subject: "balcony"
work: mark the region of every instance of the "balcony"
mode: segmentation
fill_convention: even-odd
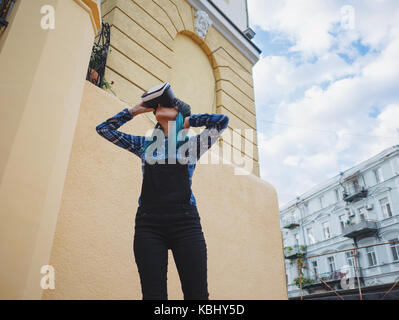
[[[283,227],[284,228],[289,229],[293,229],[299,226],[299,222],[295,219],[287,219],[282,221]]]
[[[284,255],[286,259],[297,259],[305,256],[306,254],[306,246],[302,246],[296,245],[293,247],[285,247],[284,250]]]
[[[101,88],[105,85],[106,87],[110,88],[109,83],[105,80],[104,76],[107,58],[109,52],[110,40],[110,25],[103,22],[101,30],[97,42],[93,43],[92,51],[88,68],[86,76],[86,80],[90,81],[97,86]]]
[[[303,285],[303,288],[308,290],[310,292],[318,291],[322,289],[326,291],[331,291],[326,285],[326,283],[331,287],[335,289],[345,289],[341,287],[341,280],[344,278],[355,278],[356,274],[354,269],[349,270],[348,268],[343,268],[338,270],[322,273],[317,275],[317,277],[312,273],[310,278],[312,281],[312,283]],[[360,281],[362,277],[359,277]],[[357,285],[356,281],[354,284]]]
[[[352,224],[345,227],[342,232],[343,236],[348,238],[352,238],[366,237],[372,235],[373,235],[378,232],[378,229],[377,222],[372,220],[364,220],[357,223]]]
[[[368,193],[368,190],[363,187],[361,189],[359,188],[350,193],[350,194],[345,192],[344,194],[343,192],[343,200],[350,203],[358,201],[363,198],[366,198]]]

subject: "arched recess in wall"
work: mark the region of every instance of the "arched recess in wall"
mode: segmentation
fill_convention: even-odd
[[[169,80],[177,97],[190,104],[193,114],[198,113],[216,113],[216,83],[213,69],[210,61],[207,55],[195,40],[185,34],[180,33],[175,36],[173,47],[173,56],[171,70]]]

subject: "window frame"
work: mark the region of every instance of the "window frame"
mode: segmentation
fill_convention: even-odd
[[[348,217],[346,213],[344,213],[338,216],[338,217],[341,228],[341,231],[343,231],[345,227],[346,223],[348,219]],[[341,217],[344,217],[344,220],[341,220]]]
[[[374,267],[374,266],[378,265],[378,261],[376,251],[374,247],[367,247],[366,250],[367,258],[368,262],[368,266],[370,267]]]
[[[306,229],[306,233],[307,239],[310,245],[311,244],[315,244],[316,242],[316,241],[313,231],[313,227],[309,227],[307,228]],[[309,236],[309,230],[311,231],[310,233],[313,239],[313,241]]]
[[[327,240],[331,238],[331,234],[330,225],[329,221],[326,221],[322,222],[323,237],[325,241],[326,240]],[[326,229],[328,232],[328,238],[326,234],[326,233]],[[326,228],[325,229],[325,224],[328,227]]]
[[[384,219],[387,219],[393,217],[393,214],[390,200],[388,196],[379,199],[379,203],[382,214]],[[386,202],[383,206],[382,204],[382,201],[385,200],[386,200]],[[387,211],[387,214],[384,209],[385,207]],[[390,212],[390,217],[389,215]]]
[[[374,169],[373,170],[374,176],[376,183],[377,184],[378,184],[384,181],[384,180],[382,172],[382,168],[381,167],[381,166]]]
[[[335,260],[334,256],[331,256],[327,257],[327,264],[329,268],[329,272],[335,272],[337,271],[336,267]],[[333,268],[330,267],[333,266]]]
[[[392,259],[394,262],[399,261],[399,243],[393,244],[391,242],[390,246],[391,250]],[[388,242],[399,241],[399,237],[397,237],[393,239],[388,240],[390,241]],[[395,249],[396,258],[396,260],[394,256],[394,251]]]

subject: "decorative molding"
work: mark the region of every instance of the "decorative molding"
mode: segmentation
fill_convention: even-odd
[[[211,20],[206,12],[202,10],[196,10],[195,15],[195,27],[197,35],[204,40],[204,39],[209,28],[212,24],[212,20]]]
[[[200,11],[205,11],[211,20],[214,27],[219,32],[239,50],[253,65],[259,60],[260,56],[260,52],[256,49],[254,44],[249,43],[250,41],[244,34],[237,31],[235,27],[212,6],[208,0],[186,0],[195,10]]]
[[[98,1],[94,0],[73,0],[86,11],[88,12],[93,28],[93,29],[95,36],[96,36],[101,28],[102,21],[101,16],[101,9]]]

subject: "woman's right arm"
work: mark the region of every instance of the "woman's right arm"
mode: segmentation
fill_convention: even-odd
[[[115,115],[96,126],[96,130],[99,135],[118,146],[127,150],[135,154],[140,157],[141,153],[141,149],[145,141],[145,136],[138,136],[127,134],[118,130],[117,129],[125,123],[133,118],[140,113],[153,111],[153,108],[145,108],[141,103],[133,107],[125,108],[121,111]]]

